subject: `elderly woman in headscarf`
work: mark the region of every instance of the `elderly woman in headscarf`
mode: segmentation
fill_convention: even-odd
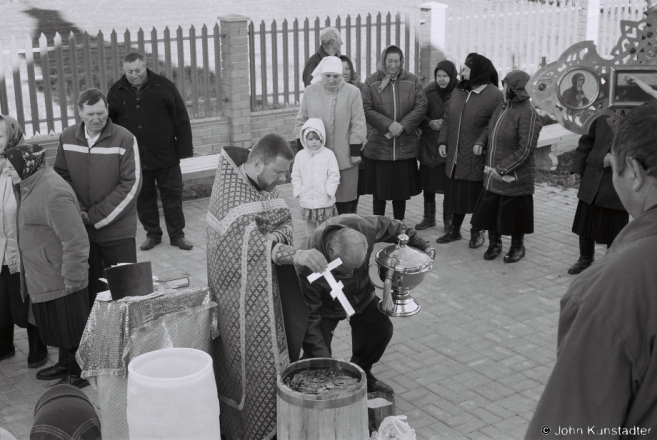
[[[69,375],[60,381],[81,388],[89,383],[80,377],[81,369],[74,358],[90,311],[87,289],[88,275],[89,240],[80,213],[77,198],[71,186],[47,165],[45,151],[42,147],[34,145],[22,145],[1,153],[14,184],[20,184],[20,205],[18,216],[19,249],[21,253],[27,290],[29,294],[40,339],[48,345],[69,351]]]
[[[502,235],[511,235],[511,246],[504,258],[504,263],[516,263],[525,256],[524,235],[534,233],[534,221],[533,198],[536,169],[534,153],[542,126],[538,115],[531,105],[525,87],[531,76],[525,72],[516,70],[509,73],[503,80],[504,92],[504,103],[499,105],[490,121],[484,136],[474,145],[486,150],[484,190],[480,194],[472,218],[472,228],[488,230],[489,246],[484,255],[485,260],[494,260],[502,251]]]
[[[29,300],[22,288],[21,277],[21,265],[17,237],[17,216],[18,204],[12,180],[7,168],[2,163],[0,170],[0,195],[2,199],[2,212],[0,216],[0,254],[2,261],[2,266],[0,276],[0,360],[6,359],[15,355],[15,348],[13,344],[14,332],[14,324],[27,329],[29,352],[27,360],[28,368],[38,368],[46,363],[48,354],[47,347],[40,339],[36,327],[28,322],[29,308]],[[15,119],[8,116],[0,115],[0,151],[7,151],[19,145],[23,142],[24,135],[21,127]]]
[[[489,59],[476,53],[471,53],[466,58],[461,74],[461,81],[452,95],[449,107],[443,118],[443,127],[439,135],[439,154],[447,159],[445,172],[447,177],[444,207],[452,216],[452,222],[445,234],[437,239],[437,243],[448,243],[462,239],[460,229],[466,214],[474,212],[475,205],[483,187],[485,157],[481,146],[473,148],[479,138],[483,135],[494,112],[503,99],[503,95],[498,86],[499,81],[497,71]],[[484,231],[472,227],[469,248],[480,248],[484,243]]]
[[[385,215],[386,201],[392,200],[394,218],[400,220],[405,218],[406,201],[421,191],[417,162],[418,142],[418,128],[425,116],[428,106],[428,101],[421,83],[416,76],[405,70],[403,52],[398,46],[390,45],[384,49],[376,72],[368,77],[363,88],[363,102],[367,123],[371,126],[363,154],[367,158],[365,172],[365,190],[367,194],[373,194],[373,215]]]
[[[445,171],[446,159],[438,153],[438,138],[442,125],[444,113],[449,106],[450,99],[457,82],[457,69],[451,61],[443,60],[438,63],[434,71],[434,80],[424,89],[428,100],[428,108],[424,119],[420,126],[422,132],[419,143],[418,152],[418,160],[420,164],[420,180],[424,196],[424,214],[422,222],[415,226],[415,230],[423,230],[436,225],[436,204],[435,197],[436,193],[444,194],[446,178]],[[451,217],[443,205],[443,221],[445,232],[451,223]]]
[[[344,81],[342,76],[343,68],[342,61],[336,56],[327,56],[322,60],[313,73],[313,79],[310,86],[305,89],[303,98],[295,122],[295,136],[297,140],[297,146],[301,147],[300,136],[302,127],[309,118],[317,118],[323,121],[326,132],[326,140],[325,147],[333,151],[338,162],[340,173],[340,182],[335,196],[336,200],[335,204],[339,214],[350,213],[355,213],[357,205],[358,165],[361,159],[360,152],[366,133],[366,126],[361,94],[357,87]]]

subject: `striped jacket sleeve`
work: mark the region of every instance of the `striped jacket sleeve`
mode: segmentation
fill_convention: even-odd
[[[115,189],[103,200],[99,203],[88,209],[88,215],[92,224],[97,230],[109,225],[117,219],[121,217],[124,212],[135,204],[142,184],[142,173],[139,152],[136,139],[133,135],[131,145],[126,145],[125,152],[122,152],[120,162],[120,178],[119,183]]]
[[[497,172],[502,176],[515,170],[527,161],[532,155],[536,147],[542,126],[538,115],[534,109],[530,107],[527,111],[523,111],[520,117],[518,129],[519,141],[519,147],[513,153],[502,160],[496,167]]]

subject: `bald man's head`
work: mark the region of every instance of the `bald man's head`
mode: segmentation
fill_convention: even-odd
[[[327,249],[331,261],[339,257],[343,261],[342,268],[352,270],[360,266],[365,262],[368,246],[367,240],[364,235],[357,231],[349,228],[345,228],[339,230],[333,234],[328,244]]]

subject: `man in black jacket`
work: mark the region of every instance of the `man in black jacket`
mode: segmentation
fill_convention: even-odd
[[[371,368],[382,356],[393,334],[393,326],[389,318],[378,309],[378,299],[368,274],[369,259],[375,243],[380,242],[395,243],[402,232],[402,222],[383,216],[344,214],[330,219],[305,239],[300,248],[319,250],[329,262],[341,257],[343,264],[332,271],[335,280],[343,283],[343,292],[356,312],[349,320],[352,331],[352,361],[366,372],[368,392],[381,391],[392,394],[393,388],[372,376]],[[346,318],[346,313],[337,300],[333,300],[330,294],[331,288],[324,277],[310,283],[307,277],[312,273],[308,268],[297,267],[301,288],[308,307],[309,318],[303,345],[304,357],[331,357],[331,343],[334,331],[340,320]],[[427,252],[431,249],[428,243],[418,237],[415,230],[410,229],[405,232],[410,237],[409,245]]]
[[[332,27],[327,27],[320,32],[320,46],[315,54],[311,56],[307,62],[302,75],[302,80],[305,87],[309,86],[312,80],[312,74],[315,69],[323,58],[327,56],[339,56],[342,43],[340,31],[336,28]]]
[[[159,222],[156,186],[160,193],[167,230],[171,245],[189,251],[193,246],[184,236],[185,221],[182,206],[182,192],[183,186],[180,165],[180,159],[193,156],[191,125],[184,100],[171,81],[147,68],[142,55],[137,53],[129,53],[123,60],[124,75],[111,87],[108,94],[109,108],[109,115],[113,122],[127,129],[136,137],[142,162],[143,174],[143,184],[137,202],[138,216],[147,233],[147,240],[139,247],[143,250],[149,250],[161,242],[162,232]]]

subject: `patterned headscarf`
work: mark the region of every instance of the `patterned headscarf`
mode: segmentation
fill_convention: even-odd
[[[7,143],[3,151],[6,151],[19,145],[23,142],[24,136],[23,130],[17,120],[11,117],[0,114],[0,121],[4,121],[6,128]]]
[[[389,45],[384,49],[382,54],[381,59],[377,65],[377,71],[382,73],[384,76],[378,89],[379,93],[382,93],[386,86],[392,81],[396,81],[397,77],[402,73],[404,65],[404,58],[403,53],[399,47],[395,45]],[[388,53],[391,49],[395,49],[394,52],[400,54],[400,65],[397,71],[394,75],[388,73],[385,64],[386,58]]]
[[[10,162],[21,178],[21,180],[25,180],[34,174],[44,166],[46,157],[45,150],[39,145],[24,144],[9,150],[8,150],[1,154]]]

